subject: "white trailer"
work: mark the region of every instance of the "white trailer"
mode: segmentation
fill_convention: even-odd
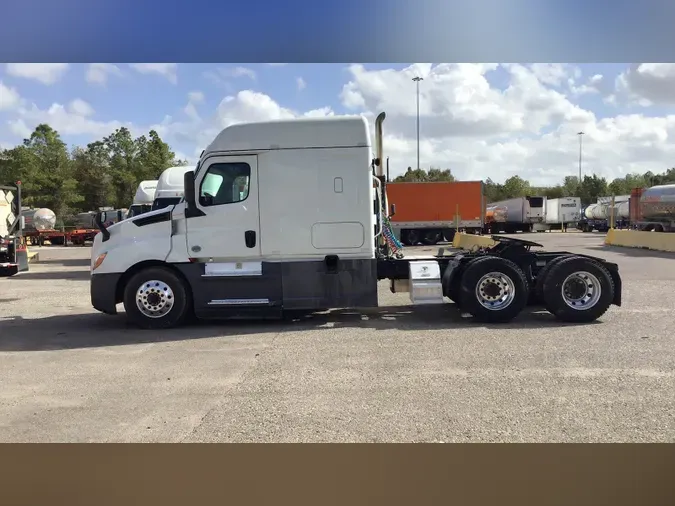
[[[194,168],[188,166],[180,166],[176,167],[170,167],[163,171],[158,180],[155,193],[154,200],[152,204],[152,210],[163,209],[169,206],[173,206],[182,200],[184,193],[184,174]]]
[[[155,199],[155,196],[159,180],[145,180],[140,183],[138,187],[132,204],[129,209],[126,217],[128,218],[140,215],[152,210],[152,206]]]
[[[504,322],[512,320],[529,302],[543,305],[561,321],[595,321],[612,304],[621,304],[621,282],[616,265],[567,253],[543,253],[531,251],[532,242],[503,238],[493,248],[460,254],[405,258],[392,236],[383,169],[382,112],[375,123],[376,156],[372,150],[368,122],[362,117],[309,118],[233,125],[223,130],[203,153],[195,170],[187,170],[184,179],[185,199],[174,206],[155,210],[105,228],[101,222],[92,248],[90,285],[92,306],[103,313],[115,314],[121,302],[130,321],[143,328],[168,328],[182,323],[189,314],[204,318],[281,317],[286,311],[378,306],[378,281],[389,280],[391,292],[408,292],[412,304],[440,304],[447,297],[480,322]]]
[[[561,228],[565,225],[570,225],[575,227],[581,218],[581,199],[578,197],[561,197],[563,198],[548,199],[546,206],[546,214],[545,223],[551,228]]]

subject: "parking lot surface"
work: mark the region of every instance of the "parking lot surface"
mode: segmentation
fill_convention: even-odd
[[[559,324],[550,314],[527,312],[507,325],[481,325],[462,317],[453,305],[412,308],[406,294],[391,294],[385,282],[380,289],[381,308],[361,311],[337,310],[300,321],[266,322],[206,322],[161,332],[139,330],[126,325],[124,315],[107,316],[92,310],[89,298],[89,247],[40,248],[40,261],[15,278],[0,278],[0,442],[371,442],[675,442],[675,333],[672,326],[675,304],[675,255],[639,250],[603,247],[600,234],[527,234],[550,250],[566,250],[600,256],[619,264],[624,283],[623,308],[612,307],[599,322],[587,325]],[[408,248],[418,253],[436,248]]]

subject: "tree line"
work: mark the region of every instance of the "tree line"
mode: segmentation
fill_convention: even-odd
[[[120,127],[109,135],[82,147],[78,146],[69,149],[56,130],[46,124],[40,124],[23,143],[13,148],[0,151],[0,184],[9,184],[21,180],[24,205],[32,207],[46,207],[54,211],[61,222],[77,213],[96,210],[101,207],[126,208],[131,204],[137,187],[141,180],[156,180],[165,168],[187,164],[186,160],[177,160],[170,146],[162,140],[155,130],[134,139],[127,127]],[[609,181],[596,175],[584,176],[581,182],[574,176],[567,176],[560,184],[549,187],[536,187],[519,176],[512,176],[503,183],[496,183],[489,177],[485,182],[485,191],[488,202],[533,195],[555,198],[570,196],[581,197],[583,205],[595,202],[598,197],[629,194],[633,188],[675,183],[675,167],[660,173],[631,174]],[[435,167],[414,170],[409,167],[405,174],[395,178],[393,182],[455,181],[452,170]]]
[[[580,197],[583,205],[587,205],[597,201],[597,197],[629,195],[634,188],[646,188],[651,186],[675,183],[675,168],[671,168],[659,174],[648,172],[641,174],[629,174],[622,178],[616,178],[611,181],[596,175],[584,176],[580,184],[578,176],[566,176],[561,184],[548,187],[536,187],[517,175],[509,178],[502,184],[494,182],[490,177],[485,181],[485,192],[488,202],[495,202],[507,199],[528,196],[545,196],[549,198],[572,197]],[[409,167],[404,174],[393,179],[393,182],[425,182],[456,181],[450,169],[443,169],[432,167],[428,170],[422,169],[413,169]]]
[[[156,180],[164,169],[172,166],[187,165],[186,161],[178,160],[168,144],[163,141],[155,130],[134,139],[128,128],[123,127],[116,130],[108,136],[82,147],[78,146],[69,149],[56,130],[45,124],[40,124],[23,143],[13,148],[0,151],[0,184],[11,184],[17,181],[22,181],[22,202],[24,206],[48,208],[55,212],[61,224],[76,213],[97,210],[101,207],[129,208],[141,180]]]

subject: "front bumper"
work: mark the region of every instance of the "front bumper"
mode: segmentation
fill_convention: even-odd
[[[117,287],[122,274],[118,273],[106,273],[102,274],[92,274],[90,281],[90,294],[92,306],[97,310],[106,314],[114,315],[117,314]]]

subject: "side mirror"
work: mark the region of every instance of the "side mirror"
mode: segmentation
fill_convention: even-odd
[[[188,210],[195,210],[196,208],[195,182],[194,179],[195,175],[194,171],[189,171],[184,174],[184,197],[186,204]]]

